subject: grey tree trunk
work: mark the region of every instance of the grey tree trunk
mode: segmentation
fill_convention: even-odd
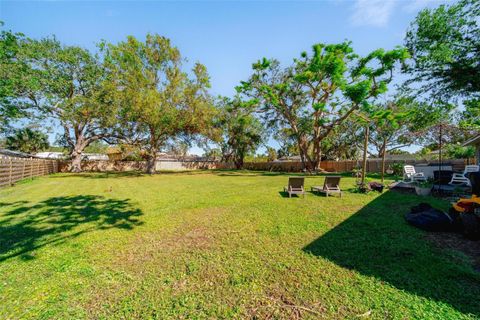
[[[156,157],[151,155],[147,161],[147,165],[146,172],[149,174],[153,174],[155,173],[155,169]]]
[[[72,166],[70,171],[73,172],[81,172],[82,170],[81,166],[82,152],[79,152],[75,150],[72,153]]]

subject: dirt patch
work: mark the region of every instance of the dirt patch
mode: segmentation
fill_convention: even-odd
[[[139,233],[132,238],[127,245],[120,248],[109,261],[105,261],[104,269],[109,270],[106,276],[113,278],[104,280],[99,286],[92,289],[92,299],[85,304],[85,308],[93,318],[98,318],[101,313],[112,311],[122,300],[135,295],[141,290],[144,276],[152,275],[152,270],[159,270],[158,278],[165,276],[174,268],[188,268],[183,258],[198,251],[204,251],[213,248],[217,242],[218,230],[212,226],[222,213],[222,209],[209,208],[207,209],[196,209],[182,214],[181,220],[175,227]],[[166,286],[176,293],[184,291],[190,286],[185,279],[180,278]]]
[[[124,247],[116,253],[112,266],[128,271],[140,271],[150,262],[159,263],[168,258],[178,254],[211,249],[217,242],[217,238],[221,236],[222,230],[214,227],[218,218],[222,215],[224,210],[220,208],[203,208],[193,210],[182,214],[181,220],[176,227],[165,229],[159,228],[158,230],[139,233]]]
[[[426,238],[434,243],[437,247],[445,249],[452,249],[463,253],[468,257],[472,259],[473,268],[480,273],[480,241],[472,241],[465,238],[460,234],[452,233],[427,233]]]

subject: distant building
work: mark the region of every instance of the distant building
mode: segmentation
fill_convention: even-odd
[[[287,157],[282,157],[275,160],[273,161],[276,162],[299,162],[301,161],[301,157],[299,156],[285,156]]]
[[[387,153],[385,157],[386,160],[399,161],[412,160],[416,160],[416,156],[413,154],[389,154]],[[383,158],[379,157],[368,157],[369,160],[380,160]]]
[[[45,159],[63,159],[66,157],[64,153],[60,152],[40,152],[35,154],[35,157]]]
[[[206,158],[193,154],[189,154],[181,156],[182,155],[177,155],[169,153],[162,152],[158,152],[156,160],[159,161],[205,161]]]
[[[21,158],[35,158],[36,156],[34,155],[18,151],[15,151],[7,149],[0,149],[0,157],[4,157]]]
[[[83,154],[82,155],[82,160],[92,161],[99,160],[109,160],[109,156],[105,154],[89,153],[85,153]]]
[[[34,155],[34,157],[44,159],[55,159],[60,160],[69,158],[68,157],[68,156],[61,152],[39,152]],[[86,161],[103,160],[107,160],[109,159],[107,155],[105,154],[87,153],[83,153],[82,156],[82,160]]]

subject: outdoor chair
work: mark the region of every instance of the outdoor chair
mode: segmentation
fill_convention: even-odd
[[[415,167],[411,165],[405,165],[404,167],[404,171],[403,182],[408,183],[412,183],[420,181],[426,181],[427,179],[422,172],[416,174]]]
[[[311,187],[311,191],[314,192],[318,192],[326,194],[327,198],[330,194],[339,194],[341,198],[342,196],[342,192],[340,188],[340,184],[341,176],[326,176],[325,179],[323,186],[315,186]]]
[[[468,176],[470,173],[475,172],[479,172],[480,168],[480,166],[476,165],[467,165],[465,168],[463,173],[454,173],[450,182],[448,183],[451,185],[465,185],[469,187],[471,187],[471,182]]]
[[[291,199],[292,194],[303,195],[304,198],[305,196],[304,183],[304,177],[289,177],[288,184],[288,186],[284,187],[284,192],[288,193],[288,194]]]

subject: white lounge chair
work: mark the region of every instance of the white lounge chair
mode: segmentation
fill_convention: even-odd
[[[422,172],[416,174],[415,167],[411,165],[405,165],[404,167],[404,171],[403,182],[408,183],[413,183],[419,181],[426,181],[427,179]]]
[[[471,183],[469,178],[467,177],[468,173],[474,172],[478,172],[480,170],[480,166],[478,165],[467,165],[465,168],[463,173],[454,173],[450,182],[448,183],[451,185],[465,185],[471,187]]]

